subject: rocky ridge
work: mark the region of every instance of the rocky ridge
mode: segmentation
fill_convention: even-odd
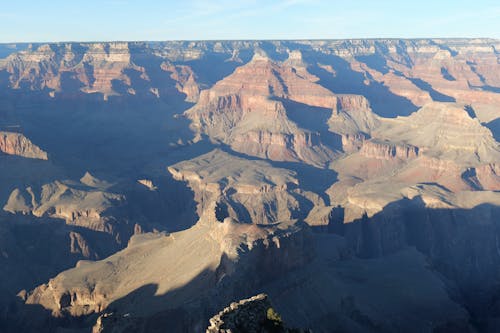
[[[6,154],[20,156],[28,158],[32,158],[45,160],[49,159],[47,153],[34,144],[26,137],[22,134],[13,132],[8,132],[0,131],[0,151]]]

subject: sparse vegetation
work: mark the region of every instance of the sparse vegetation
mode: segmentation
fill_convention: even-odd
[[[281,317],[272,307],[267,309],[267,319],[272,322],[277,326],[281,326],[283,322]]]

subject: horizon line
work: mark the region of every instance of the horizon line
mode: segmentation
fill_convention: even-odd
[[[49,44],[72,43],[150,43],[173,42],[253,42],[266,41],[270,42],[289,41],[336,41],[359,40],[472,40],[476,39],[483,40],[491,40],[500,41],[500,37],[494,38],[496,37],[357,37],[353,38],[274,38],[270,39],[266,38],[258,39],[251,38],[247,39],[175,39],[155,40],[139,39],[123,40],[119,39],[113,40],[71,40],[49,41],[14,41],[6,42],[0,41],[0,45],[19,44]]]

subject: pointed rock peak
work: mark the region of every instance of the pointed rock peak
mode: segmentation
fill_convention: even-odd
[[[253,56],[251,62],[260,61],[270,61],[270,59],[267,54],[264,50],[260,48],[256,48]]]
[[[80,182],[85,185],[92,187],[97,187],[101,186],[106,183],[102,181],[95,177],[89,172],[87,171],[81,179],[80,177]]]

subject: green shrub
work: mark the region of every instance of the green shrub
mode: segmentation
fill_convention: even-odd
[[[267,318],[268,320],[273,322],[276,326],[281,326],[283,323],[281,316],[272,308],[269,308],[267,311]]]

